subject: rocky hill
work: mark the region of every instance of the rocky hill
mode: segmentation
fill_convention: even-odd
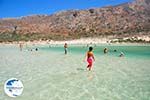
[[[93,8],[85,10],[77,10],[63,11],[56,13],[52,15],[38,15],[22,17],[14,19],[10,18],[4,19],[0,19],[0,41],[13,41],[26,40],[24,41],[33,40],[45,39],[44,40],[50,39],[59,40],[70,39],[74,39],[82,37],[95,37],[102,36],[106,37],[108,36],[119,37],[139,35],[144,35],[149,36],[150,34],[150,0],[136,0],[132,2],[119,5],[100,8]]]

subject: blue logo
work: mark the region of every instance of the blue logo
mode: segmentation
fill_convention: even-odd
[[[10,78],[12,79],[8,79],[5,83],[4,86],[4,90],[7,95],[11,97],[16,97],[21,95],[23,91],[23,87],[24,89],[22,82],[19,80],[15,78]]]

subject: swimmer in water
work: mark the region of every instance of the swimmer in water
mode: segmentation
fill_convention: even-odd
[[[117,52],[116,48],[114,51],[115,52]]]
[[[35,51],[38,51],[38,48],[36,48]]]
[[[93,65],[93,61],[95,61],[94,55],[92,51],[93,49],[93,47],[89,47],[89,50],[86,55],[87,61],[88,63],[87,67],[89,70],[90,71]]]
[[[122,51],[119,56],[120,57],[124,57],[124,53]]]
[[[105,46],[104,50],[104,54],[105,54],[109,51],[108,50]]]

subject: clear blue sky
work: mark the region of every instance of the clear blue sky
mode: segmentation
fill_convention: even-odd
[[[54,13],[58,11],[64,10],[75,9],[85,9],[89,8],[102,7],[112,5],[122,4],[121,3],[132,1],[130,0],[0,0],[0,18],[13,17],[17,17],[30,15],[37,14],[50,14]]]

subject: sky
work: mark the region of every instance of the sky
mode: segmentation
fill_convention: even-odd
[[[79,10],[82,9],[95,8],[108,6],[113,5],[117,5],[123,3],[133,1],[131,0],[0,0],[0,18],[10,18],[26,16],[32,15],[43,14],[47,14],[49,15],[55,13],[59,11],[70,10],[75,9]]]

